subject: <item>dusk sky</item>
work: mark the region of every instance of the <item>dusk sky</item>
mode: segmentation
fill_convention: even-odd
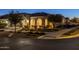
[[[20,12],[31,13],[40,12],[44,12],[54,14],[61,14],[65,16],[66,17],[71,17],[69,18],[75,17],[79,17],[79,9],[15,9],[16,12],[16,10]],[[0,15],[7,14],[13,9],[0,9]]]

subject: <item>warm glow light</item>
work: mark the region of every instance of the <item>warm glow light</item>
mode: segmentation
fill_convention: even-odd
[[[29,20],[27,20],[27,23],[29,23]]]
[[[42,19],[40,18],[38,18],[37,23],[37,28],[41,28],[39,27],[42,26]]]
[[[45,20],[45,27],[48,25],[48,19],[46,18],[45,19],[42,19],[42,17],[37,17],[37,16],[33,17],[30,18],[30,22],[29,22],[29,19],[25,19],[22,22],[23,23],[23,26],[28,26],[28,24],[30,29],[35,29],[35,28],[42,29],[43,27],[42,27],[43,26],[43,20]],[[53,28],[53,24],[51,22],[49,22],[49,28],[51,29],[51,28]],[[30,23],[30,24],[29,24]]]
[[[6,21],[4,22],[8,24],[8,21]]]

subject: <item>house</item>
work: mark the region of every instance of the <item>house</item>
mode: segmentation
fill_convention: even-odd
[[[63,16],[59,14],[57,14],[56,13],[55,18],[50,19],[54,21],[49,21],[49,19],[48,19],[51,14],[46,13],[42,12],[39,13],[34,13],[30,14],[26,13],[18,13],[18,15],[21,15],[23,19],[23,20],[16,25],[18,27],[23,27],[24,28],[32,30],[30,29],[34,30],[43,29],[54,29],[55,27],[54,25],[56,25],[56,27],[58,26],[65,23],[65,20]],[[9,17],[8,13],[7,15],[5,15],[1,16],[1,19],[6,19],[8,20],[5,20],[9,22],[8,25],[9,26],[12,24],[8,21]]]
[[[54,28],[53,23],[48,21],[48,14],[42,13],[37,13],[35,14],[27,15],[25,16],[23,22],[22,20],[23,27],[29,28],[30,29],[34,29],[32,30],[37,29],[53,29]]]

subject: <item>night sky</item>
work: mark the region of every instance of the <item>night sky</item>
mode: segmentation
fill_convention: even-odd
[[[79,9],[14,9],[14,11],[24,12],[27,13],[31,13],[40,12],[44,12],[54,14],[61,14],[65,16],[66,17],[71,17],[69,18],[75,17],[79,17]],[[12,9],[0,9],[0,15],[8,14]]]

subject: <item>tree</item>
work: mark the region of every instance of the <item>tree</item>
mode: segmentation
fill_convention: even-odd
[[[9,15],[9,20],[13,25],[14,23],[15,29],[15,34],[16,32],[16,27],[17,23],[21,22],[23,18],[21,17],[23,16],[18,13],[14,13],[13,10]]]
[[[64,16],[60,14],[56,14],[55,17],[54,22],[61,23],[62,23]]]
[[[52,22],[54,26],[55,27],[56,27],[56,23],[57,23],[61,24],[63,20],[64,16],[60,14],[52,15],[54,14],[48,16],[48,21]]]
[[[70,22],[69,17],[67,17],[65,18],[66,22],[65,20],[66,25],[69,25],[70,24],[69,20]]]
[[[54,22],[55,18],[55,15],[51,14],[53,15],[49,15],[48,17],[48,21],[50,22],[47,23],[51,22],[53,22],[51,23],[55,26],[53,27],[57,27],[55,25],[55,20]],[[49,24],[48,23],[48,25],[49,25]]]
[[[79,18],[74,17],[72,20],[73,23],[77,23],[77,19]]]

